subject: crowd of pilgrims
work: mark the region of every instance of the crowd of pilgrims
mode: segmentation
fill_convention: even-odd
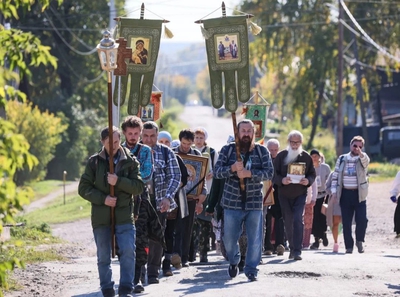
[[[117,140],[117,145],[128,149],[136,158],[139,163],[139,171],[144,185],[142,193],[135,196],[133,213],[136,229],[135,239],[136,253],[132,293],[140,293],[145,290],[144,285],[159,284],[159,276],[172,277],[176,269],[184,269],[194,262],[206,263],[210,260],[207,255],[211,251],[228,259],[223,241],[224,219],[223,209],[219,204],[223,190],[223,179],[213,179],[214,167],[218,159],[220,148],[216,148],[207,142],[208,132],[205,128],[185,129],[179,132],[179,139],[173,140],[169,131],[161,131],[155,122],[142,123],[140,119],[131,115],[122,123],[121,132],[114,127],[113,134]],[[304,227],[302,249],[318,249],[321,245],[328,247],[327,226],[331,229],[333,237],[333,252],[339,252],[338,236],[341,219],[340,207],[336,204],[328,207],[329,213],[324,212],[330,196],[329,188],[331,169],[325,162],[322,152],[314,149],[309,152],[316,172],[315,182],[309,187],[303,215]],[[262,249],[262,254],[282,256],[289,249],[287,241],[284,222],[278,196],[278,187],[270,183],[273,192],[267,194],[268,186],[263,186],[264,196],[273,195],[272,202],[264,198]],[[100,235],[96,234],[92,210],[92,222],[98,253],[98,265],[101,288],[104,296],[114,296],[113,280],[109,286],[110,278],[106,274],[110,270],[108,261],[102,269],[99,242]],[[195,179],[196,171],[190,164],[183,162],[181,155],[196,155],[208,158],[207,170],[204,175],[204,183],[200,183]],[[239,240],[240,254],[239,271],[243,271],[246,261],[247,237],[244,225]],[[260,142],[268,151],[273,161],[280,150],[280,142],[275,139],[266,139]],[[175,187],[173,200],[165,202],[166,199],[158,197],[158,184],[165,188],[161,195],[168,195],[168,188]],[[85,184],[86,172],[82,177],[79,191],[82,197],[94,203],[88,196]],[[117,254],[122,264],[123,254],[119,254],[122,243],[117,234]],[[101,136],[103,145],[107,148],[107,135],[104,129]],[[169,173],[159,173],[156,168],[169,168]],[[234,142],[233,136],[228,136],[227,144]],[[120,132],[126,139],[120,144]],[[115,183],[109,175],[108,184]],[[86,170],[93,166],[89,160]],[[310,242],[312,234],[314,242]],[[177,159],[172,164],[171,159]],[[131,296],[129,291],[125,296]],[[301,260],[300,256],[294,260]]]

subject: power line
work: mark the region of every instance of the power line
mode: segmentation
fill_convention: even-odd
[[[78,50],[69,44],[63,37],[54,25],[50,18],[49,17],[46,11],[44,11],[44,13],[48,20],[47,20],[52,27],[55,31],[56,33],[67,47],[74,52],[79,55],[84,55],[82,56],[90,55],[96,52],[97,50],[97,48],[95,47],[91,50],[88,52],[83,52]]]
[[[55,16],[67,30],[71,35],[75,38],[83,45],[87,48],[87,49],[92,50],[93,47],[88,45],[68,28],[68,27],[65,23],[59,16],[55,10],[52,6],[50,6],[50,10],[52,11]]]
[[[357,64],[366,68],[369,68],[375,70],[379,70],[387,72],[388,71],[394,73],[399,73],[400,71],[400,70],[390,69],[392,68],[386,68],[378,66],[374,66],[369,64],[364,63],[355,59],[344,55],[343,57],[350,66],[352,66],[355,64]]]
[[[396,57],[388,52],[383,47],[378,44],[366,33],[353,16],[347,7],[343,0],[339,0],[344,10],[349,17],[352,22],[367,40],[367,41],[373,45],[383,54],[390,58],[391,58],[397,62],[400,62],[400,59]]]

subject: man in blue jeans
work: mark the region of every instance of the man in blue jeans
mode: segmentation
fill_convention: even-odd
[[[359,253],[363,253],[364,249],[363,244],[365,237],[368,219],[367,218],[366,201],[368,193],[368,180],[367,171],[370,159],[366,153],[362,151],[364,144],[364,139],[360,136],[354,136],[350,143],[350,152],[340,156],[337,160],[332,177],[331,190],[334,203],[339,203],[341,208],[344,241],[347,255],[353,253],[354,241],[352,234],[352,223],[354,215],[356,226],[355,230],[356,240],[356,246]]]
[[[236,149],[234,143],[227,144],[222,148],[215,166],[214,178],[219,179],[225,179],[224,189],[221,204],[224,210],[224,234],[223,239],[228,259],[230,263],[228,270],[228,275],[233,278],[239,273],[238,264],[241,257],[238,241],[244,224],[247,231],[247,250],[244,271],[249,281],[253,281],[257,280],[257,267],[261,260],[262,244],[263,225],[262,221],[263,215],[262,211],[263,207],[262,180],[272,179],[273,173],[273,167],[269,152],[265,147],[254,143],[255,133],[253,121],[248,120],[242,120],[237,126],[239,137],[239,146],[241,161],[237,161]],[[244,183],[245,188],[243,191],[240,186],[240,178]]]
[[[132,297],[135,263],[135,229],[133,213],[133,195],[141,194],[144,188],[139,171],[139,164],[135,157],[131,157],[130,151],[120,146],[120,133],[117,127],[113,127],[113,144],[111,149],[109,145],[109,130],[105,127],[101,132],[101,142],[103,146],[100,152],[90,157],[79,183],[78,192],[81,197],[91,202],[92,208],[91,218],[94,237],[97,249],[97,261],[101,290],[104,297],[111,297],[115,296],[111,265],[111,209],[114,208],[115,220],[115,237],[118,248],[120,263],[120,279],[118,293],[120,297]],[[109,166],[110,150],[113,157],[115,173],[109,174]],[[114,187],[114,196],[110,196],[110,185]]]

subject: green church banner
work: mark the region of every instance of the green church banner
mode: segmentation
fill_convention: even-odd
[[[224,104],[226,111],[235,112],[238,107],[238,101],[244,103],[248,101],[250,96],[249,59],[248,36],[248,27],[247,22],[248,16],[231,16],[226,17],[204,20],[202,22],[207,36],[205,41],[208,61],[211,87],[211,97],[213,108],[221,108]]]
[[[127,110],[129,115],[136,115],[140,110],[140,106],[144,107],[150,103],[154,78],[159,50],[163,20],[150,20],[140,19],[118,18],[118,36],[127,39],[127,46],[132,48],[132,55],[127,65],[127,76],[121,76],[121,83],[117,78],[115,86],[113,100],[116,106],[118,103],[118,94],[120,91],[120,104],[123,105],[127,97],[128,101],[128,106]]]

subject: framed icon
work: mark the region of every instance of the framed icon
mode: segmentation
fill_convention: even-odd
[[[214,36],[215,40],[215,51],[217,54],[216,63],[222,63],[239,62],[241,59],[239,49],[240,48],[239,33],[233,33],[231,34],[218,34]]]
[[[200,156],[188,154],[179,154],[185,164],[189,175],[187,183],[185,187],[187,198],[193,198],[193,196],[197,196],[201,194],[204,185],[206,172],[207,172],[208,161],[207,157]]]

